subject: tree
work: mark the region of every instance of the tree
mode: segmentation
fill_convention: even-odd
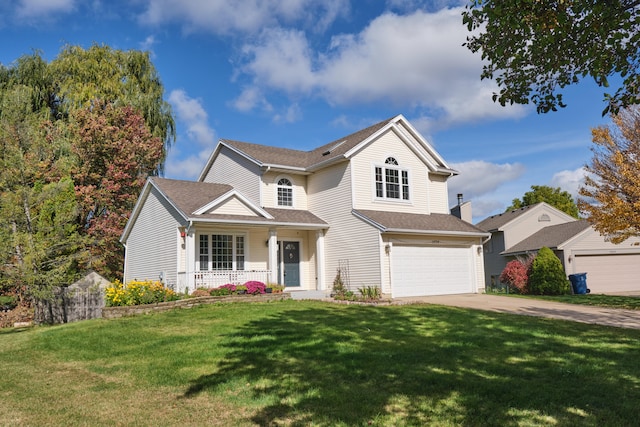
[[[529,290],[531,294],[538,295],[561,295],[570,293],[570,283],[566,276],[564,269],[560,260],[549,247],[542,247],[538,252],[531,266],[531,271],[529,275]]]
[[[150,60],[148,52],[114,50],[107,46],[94,45],[86,50],[78,46],[67,45],[50,65],[51,78],[56,82],[57,93],[55,107],[59,115],[67,115],[78,109],[89,107],[97,100],[120,106],[130,106],[143,117],[153,136],[160,138],[164,143],[161,161],[156,165],[158,174],[163,171],[167,150],[175,139],[175,125],[170,106],[163,98],[164,90],[156,70]]]
[[[507,208],[505,212],[536,204],[542,202],[544,202],[562,211],[575,218],[579,218],[579,210],[571,194],[566,191],[561,190],[559,187],[553,188],[549,186],[543,186],[531,185],[531,191],[526,192],[521,200],[516,198],[512,200],[512,205]]]
[[[620,243],[630,237],[640,235],[640,108],[636,107],[624,110],[612,117],[614,123],[609,126],[602,126],[592,129],[593,157],[590,164],[585,168],[588,173],[585,178],[584,186],[580,188],[579,193],[583,197],[578,200],[579,209],[586,214],[596,230],[610,238],[613,243]]]
[[[473,52],[481,51],[482,59],[486,61],[481,74],[482,79],[494,79],[500,88],[499,93],[493,93],[493,99],[502,105],[535,103],[538,113],[553,111],[565,106],[560,90],[590,75],[599,86],[608,87],[611,76],[622,77],[622,84],[614,94],[605,93],[606,106],[603,115],[640,102],[640,0],[563,0],[551,1],[529,0],[472,0],[463,13],[463,22],[473,34],[467,38],[466,46]]]
[[[92,267],[108,277],[121,277],[124,255],[119,239],[147,177],[153,173],[163,157],[163,144],[161,139],[152,135],[141,116],[130,106],[117,107],[111,104],[97,102],[90,108],[75,111],[71,120],[72,150],[76,157],[72,171],[77,195],[80,207],[80,223],[91,240],[90,250]]]
[[[132,51],[124,52],[96,45],[87,50],[67,45],[56,59],[47,64],[38,53],[22,56],[8,68],[0,64],[0,291],[17,291],[33,296],[53,285],[69,284],[90,266],[112,280],[122,275],[123,251],[118,239],[147,176],[161,173],[167,149],[174,138],[174,122],[169,106],[163,99],[163,88],[147,53]]]

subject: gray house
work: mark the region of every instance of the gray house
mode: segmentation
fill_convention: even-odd
[[[339,269],[350,288],[377,286],[392,297],[477,292],[484,289],[484,268],[482,243],[490,234],[448,213],[447,180],[457,174],[403,116],[399,115],[310,151],[302,151],[229,140],[220,140],[196,182],[154,178],[148,179],[121,238],[126,249],[124,280],[160,278],[178,291],[254,280],[284,284],[287,290],[329,290]]]
[[[487,218],[476,225],[491,232],[493,237],[485,246],[485,268],[488,287],[497,284],[499,275],[508,261],[535,253],[543,246],[551,248],[561,261],[567,275],[579,273],[587,273],[587,285],[592,293],[609,293],[640,292],[640,239],[633,238],[617,245],[612,243],[593,228],[587,220],[577,220],[544,203],[534,205]]]

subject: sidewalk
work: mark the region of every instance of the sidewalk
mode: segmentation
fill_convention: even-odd
[[[434,304],[498,312],[558,319],[623,328],[640,329],[640,311],[604,308],[574,304],[568,304],[538,300],[485,294],[461,294],[455,295],[397,298],[393,299],[393,304],[415,304],[419,303]]]

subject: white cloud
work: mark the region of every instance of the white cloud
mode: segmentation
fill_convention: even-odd
[[[50,19],[52,14],[64,13],[68,13],[73,11],[75,7],[75,0],[20,0],[16,10],[16,15],[18,19],[23,19],[27,20],[36,19]]]
[[[450,194],[464,193],[465,199],[476,198],[491,193],[507,182],[515,180],[524,174],[525,168],[522,164],[514,163],[497,164],[479,160],[474,160],[466,162],[449,164],[453,169],[457,170],[461,173],[449,181]]]
[[[262,111],[271,111],[273,108],[266,99],[259,88],[253,86],[249,87],[246,87],[242,90],[241,95],[231,102],[232,107],[242,112],[247,112],[259,107]]]
[[[461,8],[441,10],[435,13],[415,12],[409,15],[383,14],[372,21],[360,33],[335,35],[324,52],[313,51],[305,32],[280,28],[263,31],[258,42],[244,45],[245,64],[242,69],[263,92],[273,91],[286,93],[290,96],[315,96],[324,98],[331,105],[365,105],[373,103],[391,103],[402,109],[413,109],[424,113],[426,126],[444,128],[458,123],[521,116],[526,112],[523,106],[502,107],[492,102],[491,95],[495,88],[494,83],[480,80],[481,58],[462,46],[466,39],[466,30],[461,21]]]
[[[569,192],[575,200],[577,200],[579,187],[580,188],[584,183],[586,172],[582,167],[575,170],[563,170],[553,175],[550,185],[553,187],[559,187],[563,190]]]
[[[190,139],[194,140],[199,144],[210,148],[215,142],[215,131],[208,126],[208,115],[199,100],[191,98],[182,90],[175,90],[170,93],[169,100],[177,115],[178,120],[186,125],[188,135]]]
[[[232,2],[227,0],[182,0],[178,2],[174,0],[147,0],[146,9],[140,17],[141,22],[151,25],[159,25],[171,22],[182,24],[186,32],[203,31],[215,34],[255,33],[266,27],[273,27],[286,24],[302,23],[315,31],[323,31],[340,16],[346,15],[349,9],[349,0],[236,0]]]
[[[503,189],[507,185],[523,175],[526,168],[520,163],[510,164],[497,164],[476,160],[466,162],[449,164],[454,169],[461,173],[448,181],[449,195],[449,202],[452,207],[457,201],[457,194],[463,194],[464,200],[472,202],[472,211],[475,222],[495,213],[504,210],[506,206],[504,202],[505,197]]]
[[[301,119],[302,115],[302,111],[298,104],[293,104],[286,108],[284,112],[275,115],[273,119],[277,123],[292,123],[297,121]]]
[[[155,55],[153,51],[153,47],[156,43],[155,37],[152,35],[146,37],[144,41],[140,43],[140,49],[144,51],[149,51],[153,57]]]
[[[165,168],[166,175],[173,178],[186,179],[193,179],[197,177],[212,151],[215,145],[215,131],[208,125],[208,115],[199,100],[190,97],[182,90],[175,90],[170,93],[168,101],[172,106],[176,114],[178,129],[186,128],[186,140],[178,139],[177,147],[173,147],[168,156]],[[188,150],[195,153],[186,158],[181,158],[180,146],[192,145],[190,141],[195,142],[200,149]]]

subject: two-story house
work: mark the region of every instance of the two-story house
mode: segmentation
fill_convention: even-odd
[[[612,244],[607,237],[602,235],[585,219],[578,220],[546,203],[542,202],[489,217],[478,223],[478,227],[491,233],[493,237],[485,243],[485,274],[486,286],[490,288],[499,284],[499,276],[509,261],[535,255],[542,246],[552,249],[561,262],[567,275],[582,273],[586,273],[587,287],[594,293],[640,293],[640,238],[632,237],[619,244]]]
[[[252,280],[284,284],[287,290],[330,290],[338,270],[348,287],[377,286],[394,297],[478,292],[484,288],[484,270],[482,246],[490,234],[450,214],[447,193],[447,180],[457,174],[403,116],[399,115],[310,151],[302,151],[221,139],[196,182],[152,177],[147,181],[121,238],[126,249],[124,279],[160,279],[180,292]]]

